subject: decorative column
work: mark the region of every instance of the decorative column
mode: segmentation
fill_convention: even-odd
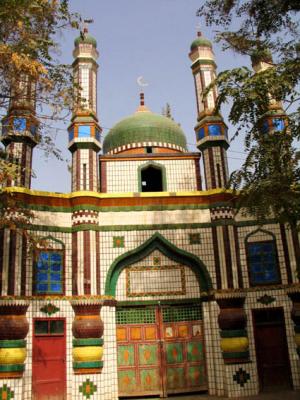
[[[30,304],[24,301],[20,304],[16,304],[9,302],[3,302],[0,305],[0,379],[15,378],[21,378],[25,369],[25,362],[27,354],[26,347],[26,341],[25,339],[29,330],[29,324],[25,314]]]
[[[291,313],[291,317],[295,325],[294,324],[294,328],[295,336],[294,337],[295,343],[297,347],[297,352],[300,359],[300,292],[297,293],[290,293],[289,296],[291,299],[293,303],[293,305]]]
[[[220,313],[218,317],[219,329],[220,327],[221,345],[222,353],[225,364],[232,364],[249,362],[249,343],[246,328],[245,329],[247,320],[246,315],[243,307],[245,299],[243,296],[238,298],[229,298],[217,299],[217,302],[220,308]]]
[[[195,127],[195,131],[198,149],[202,152],[204,168],[205,181],[207,190],[218,188],[225,188],[229,177],[227,155],[226,151],[229,146],[227,135],[227,127],[221,115],[215,112],[216,103],[218,95],[216,86],[212,87],[205,98],[202,93],[209,87],[216,77],[216,65],[211,42],[202,36],[201,32],[198,32],[198,36],[191,45],[191,51],[189,55],[192,62],[192,72],[194,77],[197,105],[197,124]]]
[[[75,48],[73,54],[75,59],[73,63],[73,73],[75,85],[77,85],[75,96],[73,114],[70,125],[68,129],[69,135],[69,149],[72,154],[72,191],[98,191],[98,165],[97,154],[101,148],[100,139],[101,129],[98,122],[97,113],[97,73],[98,65],[96,61],[98,57],[97,45],[96,41],[88,32],[86,27],[79,37],[75,41]]]
[[[12,83],[11,94],[11,98],[7,114],[2,120],[2,135],[1,140],[5,147],[8,159],[11,163],[16,165],[16,175],[6,182],[6,186],[20,186],[30,188],[31,184],[32,164],[32,152],[38,141],[38,128],[39,124],[37,119],[35,110],[36,106],[36,83],[27,76],[22,75]]]
[[[103,365],[102,359],[103,353],[103,341],[102,337],[104,328],[103,323],[100,317],[100,311],[103,304],[103,300],[89,299],[84,299],[80,300],[70,300],[75,316],[72,327],[73,338],[73,368],[75,374],[97,374],[101,373]]]

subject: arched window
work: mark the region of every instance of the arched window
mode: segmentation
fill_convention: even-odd
[[[246,246],[250,285],[253,286],[260,285],[277,284],[281,282],[275,239],[269,232],[259,230],[249,235],[246,240]]]
[[[50,236],[41,239],[43,239],[45,243],[44,247],[39,249],[34,260],[33,281],[33,293],[37,295],[56,295],[64,293],[64,243]]]
[[[143,192],[157,192],[164,191],[166,190],[165,185],[165,176],[163,167],[158,165],[154,164],[151,163],[140,169],[140,191]]]

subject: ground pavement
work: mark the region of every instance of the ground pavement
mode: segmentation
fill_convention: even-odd
[[[256,396],[252,396],[239,398],[233,398],[231,399],[252,400],[300,400],[300,391],[276,391],[272,392],[262,393]],[[169,396],[167,400],[224,400],[228,400],[228,397],[219,397],[211,396],[204,394],[192,394],[188,395],[174,396]],[[148,400],[163,400],[158,397],[149,397]],[[133,400],[145,400],[145,398],[142,399],[136,398]]]

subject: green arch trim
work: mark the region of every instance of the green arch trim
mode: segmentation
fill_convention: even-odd
[[[117,282],[120,275],[124,268],[141,260],[155,250],[159,250],[169,258],[173,260],[189,267],[192,269],[196,276],[201,290],[206,293],[212,288],[212,281],[204,263],[196,256],[181,249],[180,249],[163,237],[160,233],[156,232],[153,236],[137,248],[126,253],[118,257],[111,266],[107,274],[105,286],[105,295],[110,295],[115,296]]]
[[[151,167],[161,170],[162,174],[162,182],[163,190],[161,191],[167,191],[166,171],[166,167],[162,164],[153,161],[149,161],[144,164],[140,165],[138,168],[138,188],[139,192],[142,192],[142,179],[141,174],[143,170],[148,168]]]
[[[41,240],[52,241],[57,243],[61,245],[63,250],[65,247],[65,243],[62,241],[56,238],[51,235],[47,235],[47,236],[40,237],[39,239]],[[42,247],[40,248],[38,249],[41,250],[44,248]]]
[[[260,228],[258,228],[253,231],[252,231],[246,235],[244,240],[246,244],[247,242],[248,244],[248,239],[252,236],[259,232],[261,232],[272,237],[276,244],[276,237],[274,233],[270,231]]]

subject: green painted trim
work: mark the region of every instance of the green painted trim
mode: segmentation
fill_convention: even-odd
[[[221,338],[228,338],[243,337],[247,337],[247,331],[245,329],[242,329],[238,330],[224,330],[220,331],[220,334]]]
[[[240,358],[242,359],[249,358],[249,351],[244,351],[246,352],[222,352],[223,357],[224,359],[233,358]]]
[[[300,325],[295,325],[294,328],[295,333],[300,333]]]
[[[142,181],[141,176],[142,170],[146,169],[151,166],[156,169],[158,169],[162,171],[162,182],[163,190],[161,191],[167,191],[166,171],[166,167],[164,165],[153,161],[151,160],[143,164],[138,167],[138,191],[141,192],[142,192]]]
[[[272,237],[275,242],[276,245],[276,237],[274,233],[270,231],[260,228],[257,228],[257,229],[247,234],[244,239],[244,243],[247,243],[249,237],[259,232],[261,232]],[[264,241],[266,240],[268,239],[264,239]]]
[[[105,341],[101,338],[88,338],[86,339],[73,339],[73,345],[74,347],[91,346],[103,346],[104,342]]]
[[[103,361],[96,361],[92,362],[73,362],[73,368],[75,369],[92,368],[102,368],[103,366]]]
[[[133,301],[118,301],[117,303],[117,307],[137,306],[148,305],[153,305],[158,306],[156,305],[183,304],[201,304],[202,302],[200,298],[198,299],[187,299],[167,300],[153,300]]]
[[[160,205],[120,206],[107,206],[103,207],[83,204],[81,205],[70,207],[59,207],[44,205],[31,205],[25,204],[21,206],[25,208],[33,210],[42,211],[56,212],[71,213],[75,211],[85,210],[89,210],[99,212],[120,212],[143,211],[153,211],[176,210],[183,210],[208,209],[212,209],[218,207],[224,207],[228,206],[228,202],[217,202],[219,203],[207,204],[190,204]]]
[[[146,225],[119,225],[111,226],[113,225],[100,226],[84,224],[79,226],[71,227],[61,227],[38,225],[24,225],[19,227],[29,230],[36,231],[55,232],[70,233],[80,231],[88,230],[104,232],[115,231],[130,231],[151,230],[186,229],[209,228],[219,226],[227,226],[246,227],[250,226],[257,227],[256,221],[243,221],[239,222],[232,220],[219,220],[209,223],[196,223],[168,224]],[[267,220],[265,224],[279,224],[274,220]]]
[[[0,340],[0,348],[25,348],[26,346],[26,340],[20,339],[18,340]]]
[[[25,369],[25,364],[17,364],[7,365],[1,364],[0,367],[0,372],[11,372],[24,371]]]
[[[199,258],[192,254],[180,249],[163,237],[160,233],[156,232],[153,236],[137,248],[126,253],[118,257],[111,266],[107,274],[105,286],[105,294],[115,295],[116,287],[119,276],[123,269],[127,266],[135,263],[141,260],[147,256],[153,251],[157,249],[171,259],[175,261],[190,267],[194,272],[197,278],[201,291],[208,292],[212,287],[212,281],[205,265]]]

